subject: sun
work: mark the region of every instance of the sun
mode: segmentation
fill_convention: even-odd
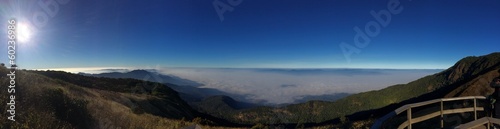
[[[29,42],[30,41],[32,36],[32,32],[30,26],[26,24],[22,23],[18,23],[17,28],[17,36],[18,42],[25,43]]]

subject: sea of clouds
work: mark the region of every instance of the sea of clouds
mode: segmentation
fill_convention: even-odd
[[[378,90],[396,84],[404,84],[428,75],[432,75],[443,70],[439,69],[345,69],[275,69],[257,68],[253,69],[241,68],[167,68],[155,67],[153,71],[166,75],[171,75],[205,84],[199,88],[211,88],[230,93],[240,95],[239,97],[231,96],[239,100],[254,103],[275,105],[273,104],[283,104],[296,103],[298,100],[303,101],[308,101],[302,99],[315,98],[326,96],[331,96],[337,94],[345,95],[373,90]],[[137,68],[94,68],[90,69],[78,68],[70,69],[58,69],[75,73],[80,72],[93,73],[116,72],[127,72]],[[241,95],[246,97],[241,100]]]
[[[245,100],[255,103],[282,104],[287,103],[293,103],[297,100],[307,96],[319,96],[330,95],[340,93],[356,93],[380,89],[397,84],[404,84],[422,77],[442,71],[443,70],[409,70],[387,69],[238,69],[206,68],[164,68],[156,70],[161,74],[172,75],[191,80],[204,84],[203,88],[212,88],[227,92],[246,96]]]

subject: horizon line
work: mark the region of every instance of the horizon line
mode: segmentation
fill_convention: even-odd
[[[101,70],[126,70],[130,71],[137,70],[146,70],[167,68],[180,69],[357,69],[378,70],[445,70],[448,68],[370,68],[368,67],[364,68],[342,67],[333,68],[323,67],[313,68],[315,67],[303,68],[290,68],[282,67],[284,68],[270,67],[253,67],[255,68],[249,67],[154,67],[156,68],[148,67],[72,67],[68,68],[47,68],[27,69],[28,70],[37,70],[46,71],[50,70],[57,71],[63,71],[73,73],[78,73],[80,72],[87,73],[83,71],[93,71],[97,72]]]

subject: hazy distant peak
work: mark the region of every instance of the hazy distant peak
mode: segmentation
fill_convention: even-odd
[[[139,69],[137,70],[133,70],[129,72],[126,73],[137,74],[149,74],[153,73],[145,70]]]

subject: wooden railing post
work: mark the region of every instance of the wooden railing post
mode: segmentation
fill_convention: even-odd
[[[441,100],[440,103],[440,114],[441,118],[439,119],[441,119],[440,123],[441,123],[440,127],[443,128],[444,128],[444,122],[443,107],[443,100]]]
[[[412,129],[412,124],[411,120],[412,118],[411,111],[411,107],[409,107],[407,111],[407,117],[409,125],[408,124],[408,129]]]
[[[477,107],[476,109],[477,105],[476,99],[474,96],[474,120],[477,120]]]

